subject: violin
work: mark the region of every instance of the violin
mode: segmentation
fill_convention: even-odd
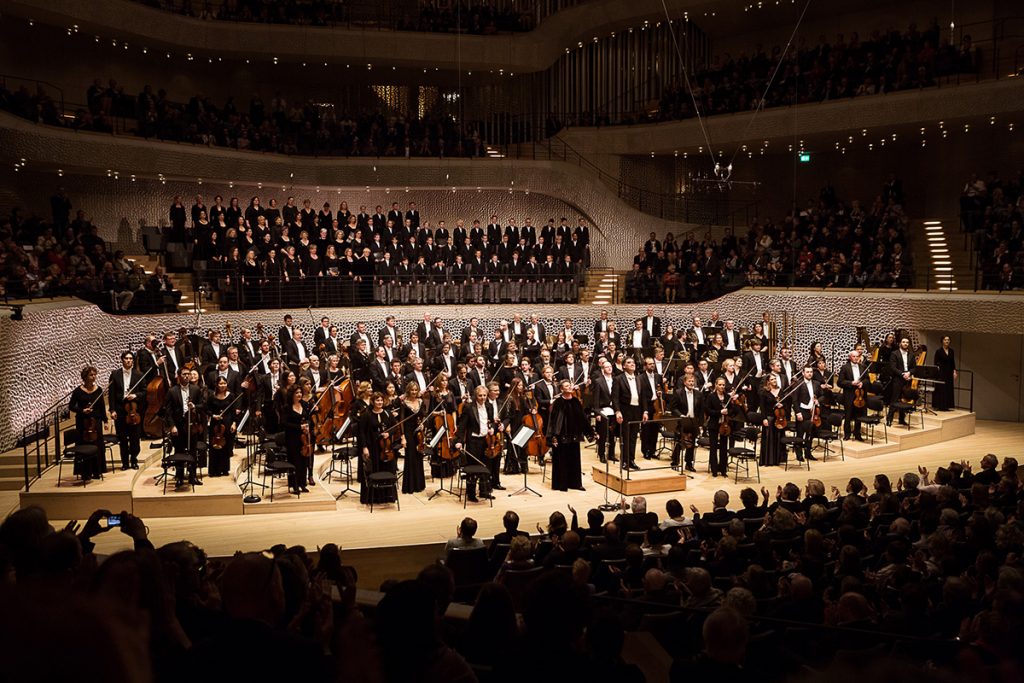
[[[854,393],[853,406],[859,409],[864,408],[866,404],[865,391],[863,386],[855,388]]]
[[[493,427],[493,433],[486,437],[485,457],[492,459],[499,457],[503,451],[504,445],[504,432],[500,429],[501,425],[498,424]]]
[[[227,426],[220,416],[214,416],[213,419],[216,423],[211,429],[211,433],[210,446],[214,449],[222,449],[226,446],[227,440]]]
[[[788,425],[788,415],[785,407],[780,401],[776,406],[774,412],[774,425],[777,430],[784,430]]]
[[[813,411],[811,420],[814,427],[816,428],[820,427],[822,422],[821,415],[821,408],[819,403],[816,399]]]
[[[439,446],[439,455],[444,460],[452,460],[458,456],[458,451],[454,448],[452,440],[457,428],[455,414],[443,411],[434,415],[434,426],[435,432],[445,428],[445,438],[440,441]]]
[[[379,438],[380,458],[382,462],[390,462],[396,458],[396,448],[394,438],[390,428],[383,430]]]
[[[305,458],[312,458],[315,448],[309,424],[310,423],[303,421],[302,428],[300,436],[301,440],[301,455]]]
[[[99,440],[99,424],[98,419],[89,414],[83,419],[82,430],[82,441],[89,443],[95,442]]]
[[[123,403],[123,410],[125,422],[128,425],[132,426],[139,425],[142,421],[142,416],[138,410],[138,399],[131,399]]]

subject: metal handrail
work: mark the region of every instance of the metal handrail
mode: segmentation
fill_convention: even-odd
[[[38,417],[23,427],[17,443],[23,450],[23,471],[25,491],[29,491],[32,484],[39,479],[46,470],[57,464],[61,456],[62,446],[62,437],[61,424],[70,414],[70,403],[71,391],[55,402]]]

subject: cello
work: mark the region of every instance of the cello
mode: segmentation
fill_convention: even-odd
[[[546,437],[543,428],[544,425],[543,420],[538,410],[538,406],[531,388],[526,394],[527,406],[530,410],[524,415],[522,424],[535,432],[526,444],[526,452],[528,457],[533,456],[540,462],[549,449]]]

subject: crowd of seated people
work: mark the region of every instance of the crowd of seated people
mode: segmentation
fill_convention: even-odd
[[[1003,291],[1020,289],[1024,280],[1024,193],[1024,175],[1020,172],[1004,181],[993,171],[985,180],[975,174],[965,184],[961,193],[961,219],[963,228],[972,234],[977,255],[978,286],[983,289]]]
[[[914,284],[913,265],[906,238],[908,219],[904,211],[902,181],[891,175],[870,206],[841,199],[830,182],[821,188],[818,199],[802,209],[791,211],[780,223],[769,218],[754,221],[745,237],[729,231],[720,242],[712,239],[698,241],[692,233],[677,239],[671,232],[661,241],[654,232],[639,249],[625,283],[627,301],[657,303],[706,299],[722,293],[726,288],[744,286],[787,286],[833,288],[909,288]]]
[[[874,31],[863,40],[855,31],[848,39],[841,33],[830,43],[823,34],[814,46],[801,38],[779,63],[784,45],[775,45],[769,49],[760,43],[749,52],[715,57],[711,64],[702,65],[689,75],[690,93],[683,79],[679,79],[667,88],[655,109],[626,115],[618,121],[596,111],[568,118],[563,124],[573,126],[590,126],[620,123],[627,124],[692,118],[696,115],[694,101],[701,116],[749,111],[757,109],[876,95],[935,86],[943,79],[956,74],[977,74],[981,52],[968,34],[964,36],[960,45],[953,44],[934,18],[923,31],[914,23],[905,30]]]
[[[436,563],[424,567],[414,580],[388,580],[356,600],[357,570],[344,564],[339,546],[328,542],[316,553],[282,545],[218,560],[184,539],[155,548],[143,519],[121,512],[119,528],[105,509],[57,531],[37,506],[12,513],[0,527],[0,568],[3,572],[1,630],[15,658],[5,665],[31,671],[36,681],[86,674],[90,680],[228,680],[243,655],[257,657],[261,677],[317,680],[440,681],[513,681],[523,675],[523,652],[534,653],[537,680],[641,681],[665,659],[648,645],[623,658],[626,633],[647,632],[672,659],[669,681],[754,681],[769,683],[819,671],[818,680],[944,680],[1011,681],[1021,677],[1024,607],[1024,494],[1016,460],[987,454],[975,468],[967,461],[952,462],[933,473],[919,467],[895,480],[878,473],[870,483],[851,477],[842,490],[815,479],[757,491],[746,487],[735,502],[724,489],[715,492],[710,510],[672,498],[662,512],[650,510],[641,496],[617,514],[590,508],[581,521],[573,508],[555,512],[531,535],[513,510],[503,514],[503,531],[487,541],[477,537],[477,520],[465,518]],[[133,549],[101,557],[94,544],[103,533],[123,533],[133,541]],[[61,643],[62,657],[38,656],[52,644],[52,626],[58,615],[63,631],[78,635]],[[119,657],[96,657],[94,647],[117,640]],[[454,601],[473,604],[467,618],[448,608]]]
[[[96,79],[86,92],[86,105],[65,116],[60,104],[40,84],[34,93],[25,84],[10,91],[5,83],[0,84],[0,108],[35,122],[87,131],[132,134],[149,139],[294,155],[419,157],[424,156],[479,157],[486,153],[477,127],[470,123],[457,123],[451,116],[431,116],[412,118],[378,111],[353,114],[338,111],[335,106],[312,101],[290,103],[278,93],[268,104],[257,93],[245,105],[229,95],[220,106],[207,95],[196,94],[186,102],[173,102],[162,88],[156,91],[148,84],[134,97],[115,80]]]
[[[140,264],[128,260],[122,250],[113,251],[98,234],[98,226],[94,225],[82,209],[75,210],[72,218],[73,204],[64,189],[60,188],[51,198],[51,220],[36,216],[22,216],[19,209],[12,209],[8,215],[0,218],[0,298],[14,299],[65,296],[78,296],[95,303],[105,310],[115,312],[160,312],[166,309],[174,311],[181,294],[161,267],[148,274]]]
[[[310,199],[287,198],[281,206],[274,197],[265,204],[256,196],[243,208],[236,196],[226,203],[219,194],[210,206],[198,195],[189,210],[178,196],[169,210],[168,241],[191,245],[193,262],[199,261],[200,278],[225,294],[222,305],[233,308],[286,307],[316,300],[321,305],[347,305],[448,303],[575,302],[590,259],[590,229],[582,217],[572,226],[565,216],[537,228],[527,216],[520,227],[513,216],[503,225],[494,213],[486,226],[477,218],[469,226],[460,218],[449,228],[443,219],[434,224],[422,219],[414,201],[403,211],[395,201],[387,212],[378,204],[371,214],[365,204],[354,214],[344,200],[335,210],[328,201],[315,209]]]
[[[317,0],[310,2],[295,0],[278,0],[274,2],[263,0],[136,0],[152,7],[203,20],[216,20],[324,27],[344,25],[368,25],[406,31],[455,32],[483,35],[491,35],[501,32],[531,31],[535,26],[534,7],[530,0],[515,2],[459,2],[455,0],[419,0],[408,8],[396,9],[382,2],[378,13],[364,14],[344,2]]]

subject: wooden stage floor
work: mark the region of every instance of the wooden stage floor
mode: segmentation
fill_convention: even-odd
[[[301,544],[311,549],[331,541],[350,549],[439,544],[453,535],[460,520],[468,515],[479,521],[479,535],[486,538],[501,530],[501,514],[511,509],[520,513],[522,530],[532,530],[556,509],[568,514],[568,506],[573,506],[582,515],[605,500],[605,489],[593,481],[593,469],[598,463],[593,445],[583,449],[584,491],[554,492],[534,464],[528,477],[529,485],[543,495],[507,495],[522,486],[522,476],[502,476],[507,492],[496,491],[493,508],[485,502],[470,504],[465,511],[458,498],[447,494],[428,500],[437,483],[428,480],[426,492],[401,496],[401,511],[392,505],[375,507],[373,514],[351,493],[335,502],[334,495],[341,489],[337,479],[329,484],[320,477],[312,493],[297,500],[280,485],[271,504],[267,490],[261,503],[247,506],[233,477],[210,479],[194,493],[168,491],[166,497],[152,480],[160,470],[153,465],[134,471],[108,473],[104,481],[91,483],[86,489],[73,484],[66,468],[63,486],[55,487],[56,468],[21,496],[21,505],[37,503],[47,508],[56,527],[72,515],[62,513],[62,500],[77,499],[73,516],[81,520],[88,515],[81,510],[106,507],[115,512],[128,508],[145,519],[155,545],[188,538],[214,556],[230,555],[236,550],[260,550],[277,543]],[[928,420],[929,429],[940,422],[940,435],[927,438],[922,431],[891,430],[889,445],[877,443],[878,455],[864,453],[865,446],[849,441],[845,462],[837,457],[811,463],[811,470],[779,467],[761,468],[761,483],[774,493],[775,487],[790,481],[802,486],[810,476],[843,489],[849,477],[859,476],[867,482],[878,471],[896,477],[923,464],[932,470],[952,460],[968,459],[976,464],[985,453],[1016,456],[1024,439],[1024,424],[973,420],[974,416],[959,412]],[[686,509],[693,503],[703,511],[709,510],[713,492],[726,489],[738,505],[738,491],[747,486],[759,487],[755,481],[712,478],[706,472],[707,450],[697,449],[697,473],[685,483],[687,489],[646,494],[649,509],[663,515],[665,501],[674,497],[680,499]],[[110,532],[97,538],[98,552],[107,553],[129,547],[126,536]],[[652,471],[655,465],[669,465],[667,452],[659,463],[639,460],[642,469],[636,478],[680,476],[668,469]],[[243,480],[241,450],[233,461],[234,477]],[[327,455],[317,457],[318,472],[325,471],[330,459]],[[901,435],[905,446],[893,453],[892,446]],[[149,462],[157,463],[160,454],[151,452]],[[619,494],[607,493],[614,502]],[[941,438],[943,429],[950,438]]]

